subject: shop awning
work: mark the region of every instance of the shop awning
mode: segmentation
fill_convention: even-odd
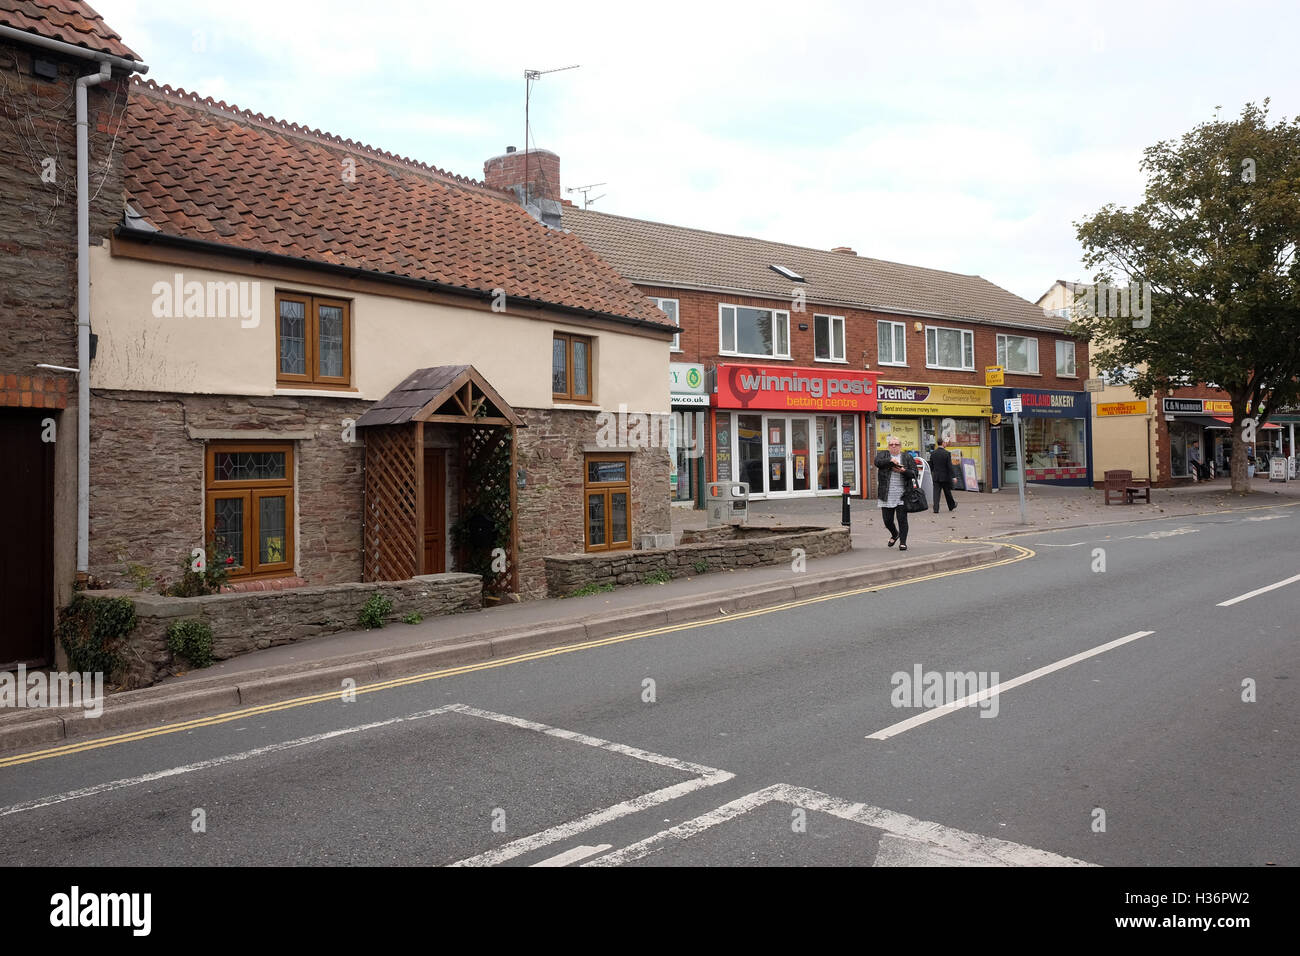
[[[1216,417],[1191,415],[1185,416],[1180,415],[1174,421],[1211,429],[1230,429],[1231,419],[1227,419],[1228,424],[1225,425],[1223,420]]]
[[[1232,417],[1214,416],[1213,421],[1224,424],[1208,425],[1205,427],[1212,427],[1221,428],[1226,427],[1230,428],[1232,421]],[[1282,426],[1275,423],[1270,422],[1262,426],[1263,430],[1278,429]]]

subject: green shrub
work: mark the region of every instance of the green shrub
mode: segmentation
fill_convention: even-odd
[[[642,579],[643,583],[648,584],[662,584],[666,583],[672,579],[672,574],[671,570],[665,568],[645,574]]]
[[[611,592],[615,590],[615,585],[611,582],[597,583],[593,582],[582,586],[573,591],[567,596],[572,598],[589,596],[599,593]]]
[[[409,625],[419,624],[423,619],[421,614],[413,611],[403,618],[403,622]]]
[[[193,558],[189,555],[184,556],[181,561],[182,577],[163,593],[170,596],[191,597],[219,593],[228,580],[228,569],[233,566],[234,559],[217,546],[215,539],[208,541],[205,551],[205,566],[203,571],[192,570]]]
[[[133,602],[126,597],[108,598],[90,597],[78,592],[69,605],[60,611],[56,634],[68,657],[70,670],[76,672],[103,673],[107,679],[124,665],[123,651],[126,638],[136,625],[137,617]]]
[[[384,619],[392,612],[393,608],[391,600],[377,591],[367,601],[361,610],[359,616],[359,625],[364,629],[377,629],[384,627]]]
[[[211,665],[213,661],[213,636],[210,626],[197,618],[189,618],[175,621],[170,624],[166,631],[168,645],[172,652],[183,657],[195,668],[203,668]]]
[[[699,574],[707,573],[709,566],[707,561],[702,559],[694,562],[693,567],[696,573]]]

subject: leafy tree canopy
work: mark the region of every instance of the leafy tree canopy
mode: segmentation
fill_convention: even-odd
[[[1203,122],[1177,140],[1159,142],[1145,150],[1141,168],[1148,178],[1143,201],[1131,210],[1110,204],[1076,226],[1088,267],[1097,269],[1096,282],[1149,283],[1150,325],[1103,307],[1090,314],[1075,313],[1071,330],[1093,340],[1096,365],[1107,372],[1137,367],[1128,381],[1141,398],[1180,384],[1215,383],[1231,395],[1236,425],[1254,413],[1262,424],[1268,412],[1295,404],[1300,397],[1300,265],[1297,261],[1297,242],[1300,237],[1300,118],[1269,125],[1267,98],[1261,106],[1246,104],[1239,120]],[[1233,427],[1234,439],[1239,445],[1240,427]]]

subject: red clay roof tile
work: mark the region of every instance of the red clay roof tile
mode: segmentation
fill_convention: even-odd
[[[105,22],[90,5],[79,0],[0,0],[0,24],[95,51],[133,60],[140,59]]]
[[[225,245],[416,279],[488,293],[500,288],[513,297],[665,325],[665,316],[575,235],[549,228],[532,218],[511,196],[464,177],[347,140],[138,79],[133,84],[122,140],[128,201],[166,236],[210,239],[219,235]]]

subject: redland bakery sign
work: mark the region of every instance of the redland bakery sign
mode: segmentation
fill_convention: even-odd
[[[849,370],[827,370],[784,366],[718,365],[717,370],[716,406],[722,408],[783,410],[868,412],[877,409],[876,379],[880,373]]]

